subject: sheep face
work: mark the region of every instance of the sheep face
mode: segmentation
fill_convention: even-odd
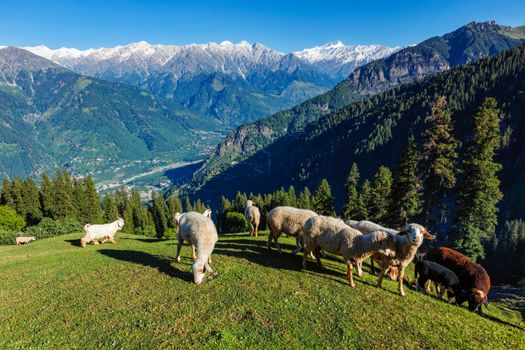
[[[253,205],[253,204],[252,200],[247,200],[246,203],[246,207],[254,206]]]
[[[34,241],[37,239],[34,237],[30,237],[30,241]]]
[[[480,312],[483,304],[487,310],[489,309],[488,302],[488,296],[482,291],[478,289],[474,288],[468,293],[464,293],[460,298],[456,297],[456,303],[462,303],[468,299],[468,309],[471,311],[476,311]]]
[[[207,263],[202,263],[198,261],[197,261],[193,264],[192,268],[194,277],[194,283],[197,285],[201,284],[206,274],[206,272],[213,272],[212,270]]]
[[[400,234],[405,234],[408,238],[411,243],[415,245],[421,245],[424,239],[432,240],[436,238],[435,236],[431,234],[422,226],[418,224],[408,224],[402,228]]]
[[[203,213],[204,216],[210,218],[211,218],[212,211],[210,210],[212,209],[206,209]]]
[[[175,220],[177,223],[178,224],[180,219],[182,215],[182,214],[177,212],[175,215]]]
[[[124,224],[124,220],[122,218],[118,218],[117,222],[117,226],[119,230],[123,228]]]

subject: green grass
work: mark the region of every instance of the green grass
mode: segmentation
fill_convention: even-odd
[[[326,258],[324,269],[319,270],[312,261],[307,271],[300,271],[300,257],[289,254],[293,239],[283,238],[285,253],[266,252],[264,236],[253,239],[244,234],[222,236],[215,249],[213,265],[220,276],[200,286],[193,286],[188,246],[184,246],[182,264],[174,262],[175,242],[150,240],[143,237],[119,234],[116,245],[106,244],[82,249],[77,244],[80,233],[35,242],[27,246],[0,247],[0,349],[30,348],[35,349],[91,349],[98,348],[143,349],[163,348],[256,349],[409,349],[413,348],[444,349],[516,349],[525,347],[525,333],[520,314],[513,311],[505,311],[493,302],[486,318],[419,293],[407,286],[405,299],[397,295],[395,282],[385,281],[385,290],[375,288],[376,277],[366,274],[356,281],[357,287],[351,290],[346,283],[344,266],[338,259]]]

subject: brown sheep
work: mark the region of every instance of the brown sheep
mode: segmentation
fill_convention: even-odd
[[[488,310],[488,296],[491,285],[490,279],[488,274],[484,268],[464,255],[450,248],[442,247],[430,250],[425,257],[425,259],[440,264],[456,273],[459,279],[459,287],[462,291],[459,295],[455,295],[456,303],[460,305],[468,300],[468,310],[482,312],[481,305],[484,305]]]

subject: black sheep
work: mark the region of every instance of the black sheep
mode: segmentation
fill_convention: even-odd
[[[450,298],[459,294],[460,293],[458,276],[451,270],[435,262],[425,260],[421,260],[415,263],[415,277],[417,280],[418,286],[418,290],[424,287],[429,280],[435,282],[437,294],[439,299],[442,299],[443,294],[447,290],[449,291],[448,296]],[[420,275],[419,279],[417,278],[418,274]]]

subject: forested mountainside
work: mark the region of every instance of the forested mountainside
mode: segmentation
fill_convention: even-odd
[[[525,27],[512,28],[498,25],[493,22],[477,23],[473,22],[441,37],[431,38],[415,46],[403,49],[386,58],[380,59],[356,69],[354,73],[325,94],[311,99],[291,109],[279,112],[269,117],[255,122],[240,126],[229,134],[219,145],[205,165],[195,174],[194,179],[197,185],[203,184],[210,178],[223,171],[232,165],[246,159],[284,135],[293,134],[300,130],[307,124],[315,121],[320,117],[359,99],[361,95],[373,94],[412,80],[420,80],[430,74],[434,74],[464,63],[472,62],[481,57],[492,56],[506,49],[519,45],[525,41]]]
[[[203,158],[218,140],[219,123],[210,119],[190,112],[169,101],[157,97],[133,87],[122,84],[110,83],[80,75],[22,49],[7,47],[0,50],[0,151],[0,177],[35,175],[47,170],[53,170],[57,167],[68,167],[73,174],[93,173],[97,180],[115,179],[160,165],[188,159]]]
[[[345,46],[341,42],[285,54],[258,43],[251,44],[243,41],[237,44],[226,41],[219,43],[197,44],[180,46],[170,45],[153,45],[146,42],[140,42],[109,48],[82,50],[64,48],[54,50],[41,46],[26,48],[31,51],[80,74],[110,81],[124,83],[141,88],[155,95],[171,99],[180,105],[190,110],[216,119],[229,128],[252,121],[296,104],[326,91],[343,79],[356,67],[376,59],[385,57],[399,49],[378,45]]]
[[[314,189],[322,178],[328,179],[340,205],[343,198],[343,185],[353,162],[357,163],[363,178],[370,178],[382,164],[394,169],[404,146],[410,134],[414,134],[417,141],[426,127],[424,120],[439,96],[446,96],[451,110],[455,136],[464,143],[472,128],[474,112],[484,97],[495,97],[503,114],[501,126],[505,141],[498,153],[497,160],[504,165],[500,174],[504,196],[499,215],[503,218],[525,217],[525,152],[522,142],[525,132],[525,45],[506,51],[492,58],[483,58],[474,63],[466,64],[418,82],[402,85],[365,100],[358,101],[325,116],[300,131],[290,132],[248,158],[232,166],[205,183],[197,192],[198,198],[210,198],[216,204],[222,195],[233,197],[236,191],[268,193],[282,186],[293,185],[299,189],[306,185]]]

